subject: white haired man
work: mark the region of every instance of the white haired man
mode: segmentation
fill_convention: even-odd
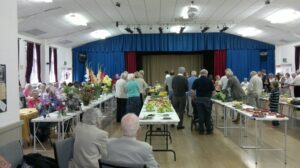
[[[248,104],[254,107],[260,108],[259,107],[259,100],[261,93],[263,89],[263,83],[261,79],[258,75],[256,71],[251,71],[250,75],[251,77],[247,88],[248,92],[247,98]]]
[[[108,133],[98,128],[97,123],[99,115],[97,109],[92,108],[87,110],[83,113],[82,123],[79,123],[76,127],[75,132],[74,153],[73,152],[72,168],[81,168],[86,167],[93,168],[97,168],[99,167],[98,160],[103,157],[106,157],[107,153],[107,148]]]
[[[139,123],[139,119],[136,115],[132,113],[128,113],[122,118],[121,123],[121,128],[123,133],[123,137],[116,139],[116,138],[108,140],[107,149],[108,153],[107,158],[109,160],[122,162],[127,163],[133,163],[131,164],[138,163],[146,164],[148,168],[154,168],[159,167],[159,166],[155,159],[153,154],[152,147],[147,143],[136,139],[138,132],[139,134],[140,128]]]
[[[183,122],[184,115],[186,103],[186,93],[188,90],[188,82],[186,78],[183,74],[185,73],[185,68],[183,67],[179,67],[178,70],[178,75],[175,76],[172,80],[172,84],[173,94],[172,103],[175,110],[179,116],[180,121],[177,127],[177,129],[184,129]]]
[[[199,134],[204,134],[206,128],[206,133],[208,134],[212,134],[213,132],[213,128],[212,119],[211,115],[212,105],[211,101],[212,93],[214,90],[214,86],[212,82],[212,81],[207,78],[208,72],[205,68],[200,71],[200,78],[196,79],[192,85],[193,95],[196,96],[196,107],[198,116],[194,116],[199,119],[199,130],[198,128]]]
[[[129,72],[125,71],[121,74],[121,78],[117,80],[116,84],[115,85],[116,91],[115,95],[117,99],[117,106],[116,121],[119,122],[121,121],[122,116],[126,114],[126,113],[127,95],[125,91],[125,86],[127,82],[127,79],[128,73]]]

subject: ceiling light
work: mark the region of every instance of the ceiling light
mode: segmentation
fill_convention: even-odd
[[[210,29],[208,28],[210,27],[206,26],[200,31],[203,33],[207,31],[208,30]]]
[[[283,9],[285,10],[280,10],[272,14],[265,19],[274,24],[279,23],[279,24],[281,23],[285,23],[290,22],[299,18],[300,18],[300,12],[298,11],[296,11],[292,9]]]
[[[158,28],[160,34],[163,34],[163,28],[161,27]]]
[[[195,5],[194,6],[194,1],[191,1],[191,4],[187,6],[185,6],[182,10],[181,15],[183,19],[187,19],[195,17],[197,14],[198,16],[199,11],[199,7]]]
[[[141,28],[137,27],[136,29],[139,34],[142,34]]]
[[[170,29],[171,32],[176,33],[180,33],[181,26],[172,26]]]
[[[227,26],[223,26],[223,28],[219,31],[222,32],[223,32],[229,29],[229,27]]]
[[[251,36],[255,36],[263,32],[261,31],[263,30],[258,29],[254,27],[245,27],[247,28],[242,28],[237,31],[237,33],[241,35],[246,37]]]
[[[88,20],[84,17],[81,15],[77,13],[69,13],[71,14],[67,14],[65,17],[66,20],[72,24],[80,26],[87,26]]]
[[[31,2],[38,2],[51,3],[54,1],[52,0],[28,0]]]
[[[180,28],[180,33],[184,33],[183,32],[185,28],[185,26],[184,26]]]
[[[112,35],[106,30],[97,30],[95,31],[90,33],[90,34],[93,38],[104,39]]]
[[[134,32],[128,27],[125,28],[125,29],[128,33],[132,34]]]

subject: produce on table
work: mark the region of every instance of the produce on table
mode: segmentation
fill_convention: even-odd
[[[171,112],[173,111],[171,101],[170,103],[169,99],[163,98],[153,98],[151,99],[147,102],[145,106],[146,110],[146,111],[151,112],[155,111],[161,113],[167,112]]]
[[[224,102],[226,99],[226,95],[225,94],[221,92],[217,92],[214,97],[215,99],[220,100]]]

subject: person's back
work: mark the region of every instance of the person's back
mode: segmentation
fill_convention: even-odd
[[[172,87],[174,95],[175,96],[180,97],[185,96],[185,95],[188,90],[188,83],[187,79],[183,76],[179,75],[177,75],[173,78],[172,83]]]
[[[212,81],[210,80],[206,77],[201,76],[200,78],[196,79],[193,85],[193,86],[196,91],[196,96],[199,97],[206,97],[210,98],[212,96],[212,92],[214,89],[214,87]]]
[[[263,84],[261,78],[256,75],[254,76],[250,79],[250,81],[248,87],[252,88],[251,89],[247,91],[250,91],[258,95],[260,95],[262,91],[263,87]]]
[[[152,161],[154,160],[152,153],[152,148],[148,143],[141,141],[134,139],[136,138],[128,137],[124,137],[124,136],[118,139],[112,139],[108,141],[107,148],[108,154],[107,158],[108,160],[112,160],[116,159],[118,161],[126,163],[143,163],[147,164],[148,167],[157,167],[157,163]]]
[[[126,92],[128,97],[139,97],[140,95],[140,86],[138,82],[134,80],[129,80],[125,86],[125,90]]]
[[[234,76],[233,76],[228,80],[227,87],[231,89],[231,95],[234,101],[235,100],[242,100],[242,99],[245,95],[245,93],[240,84],[239,80]]]
[[[82,123],[81,123],[76,126],[75,133],[74,152],[73,150],[72,168],[97,168],[99,167],[98,160],[103,157],[107,157],[107,151],[106,147],[107,145],[108,133],[96,127],[98,114],[96,110],[97,109],[88,109],[87,111],[83,113]]]

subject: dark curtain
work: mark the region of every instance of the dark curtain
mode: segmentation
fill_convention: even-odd
[[[127,52],[125,55],[125,63],[126,71],[128,71],[130,73],[134,73],[136,70],[136,53],[134,52]]]
[[[297,71],[299,68],[300,54],[300,46],[296,46],[295,49],[295,67]]]
[[[57,72],[57,49],[55,48],[49,47],[49,72],[51,71],[51,67],[52,59],[51,55],[53,51],[54,57],[54,61],[53,59],[54,63],[54,70],[55,78],[55,82],[58,82],[58,78],[57,75],[58,77]]]
[[[213,75],[214,73],[214,55],[213,51],[206,51],[202,53],[204,54],[203,61],[203,68],[207,70],[209,75]],[[202,69],[201,67],[200,71]]]
[[[40,53],[41,49],[40,50],[41,45],[40,44],[36,44],[36,48],[37,58],[37,62],[38,76],[38,81],[41,82],[41,51]]]
[[[218,75],[223,76],[224,74],[225,68],[226,70],[226,50],[215,50],[214,53],[214,76]]]
[[[33,48],[34,44],[30,42],[27,42],[27,62],[26,69],[25,80],[26,78],[26,83],[30,83],[30,76],[32,71],[33,61]]]
[[[57,69],[57,50],[58,49],[54,48],[54,69],[55,77],[55,81],[58,82],[58,78]]]

